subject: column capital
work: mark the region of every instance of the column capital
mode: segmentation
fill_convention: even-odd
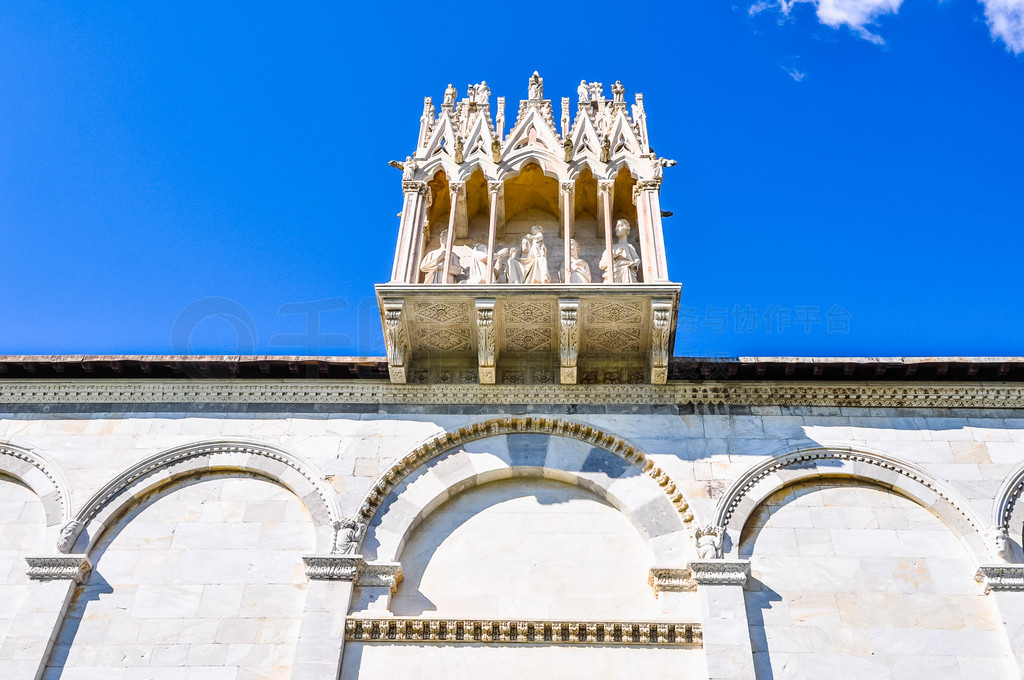
[[[456,195],[461,193],[464,189],[464,182],[449,182],[449,190],[452,195]]]
[[[428,194],[430,190],[427,182],[423,181],[402,181],[403,192],[407,193]]]
[[[613,191],[615,182],[612,180],[598,180],[597,184],[599,194],[609,194]]]
[[[575,188],[575,181],[564,181],[566,182],[561,182],[560,187],[561,192],[563,195],[567,194],[571,196],[574,192]]]
[[[305,575],[312,580],[328,580],[355,581],[364,565],[362,555],[344,554],[329,554],[327,555],[304,555],[302,559],[305,564]]]
[[[92,566],[87,556],[83,554],[73,554],[71,555],[53,555],[29,557],[25,558],[29,566],[28,575],[30,579],[43,581],[58,580],[72,580],[77,584],[81,584]]]
[[[488,189],[489,193],[493,194],[497,194],[501,192],[503,186],[503,182],[495,180],[489,180],[488,183]]]
[[[733,586],[745,586],[749,577],[750,569],[750,560],[722,560],[716,559],[714,560],[695,560],[690,562],[688,566],[692,572],[694,580],[698,585]]]
[[[641,180],[636,183],[637,191],[660,191],[662,180],[660,179],[650,179],[646,180]]]

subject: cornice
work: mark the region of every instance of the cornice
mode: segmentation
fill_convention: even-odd
[[[1024,565],[1018,564],[992,564],[988,565],[981,565],[976,572],[975,579],[982,587],[986,593],[993,591],[1024,591]]]
[[[675,404],[716,405],[949,408],[1024,408],[1024,383],[954,383],[836,382],[740,381],[671,382],[665,385],[553,385],[393,384],[379,380],[328,381],[304,380],[0,380],[0,404],[143,404],[147,403],[376,404],[642,404],[646,405]]]
[[[84,580],[86,575],[91,568],[91,564],[87,556],[80,554],[78,555],[60,555],[30,556],[25,558],[29,566],[28,575],[30,579],[43,581],[58,580],[72,580],[77,584],[81,584]]]

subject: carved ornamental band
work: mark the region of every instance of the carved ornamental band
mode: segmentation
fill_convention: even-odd
[[[56,580],[72,580],[77,584],[81,584],[92,565],[86,555],[62,555],[58,556],[25,557],[29,566],[28,575],[30,579],[43,581]]]

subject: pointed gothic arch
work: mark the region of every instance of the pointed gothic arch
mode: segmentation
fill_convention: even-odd
[[[312,515],[315,528],[318,552],[329,553],[334,549],[335,525],[341,517],[335,494],[314,466],[291,453],[276,447],[255,442],[218,440],[194,443],[174,448],[146,458],[125,470],[97,491],[84,505],[62,532],[60,551],[88,554],[95,546],[100,536],[128,510],[168,484],[181,479],[213,472],[245,472],[278,483],[300,499]]]

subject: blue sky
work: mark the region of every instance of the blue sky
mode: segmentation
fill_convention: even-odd
[[[3,3],[0,16],[0,354],[232,353],[382,355],[383,347],[372,285],[389,277],[401,201],[400,175],[386,163],[412,152],[424,95],[439,100],[448,81],[460,88],[483,79],[515,109],[533,69],[540,70],[548,97],[571,96],[580,79],[623,82],[628,92],[644,91],[651,141],[660,154],[680,161],[667,172],[662,192],[670,275],[684,285],[676,354],[711,356],[1024,355],[1020,268],[1024,236],[1024,0],[817,0],[791,3],[715,1],[641,5],[586,3],[587,14],[537,4],[366,6],[190,3],[141,8],[141,3]]]

